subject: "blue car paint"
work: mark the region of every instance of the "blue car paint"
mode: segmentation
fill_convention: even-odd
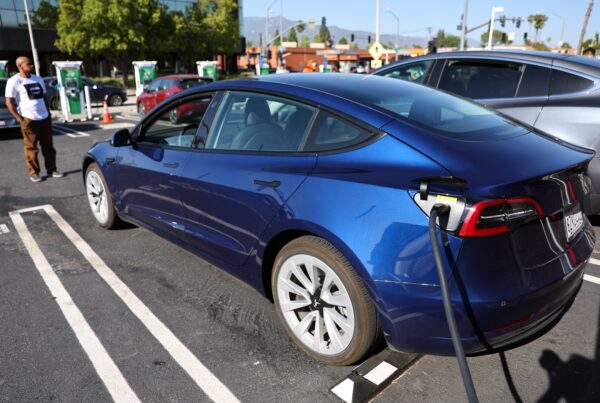
[[[317,157],[259,156],[202,151],[186,151],[190,160],[178,174],[181,195],[185,200],[173,216],[182,220],[184,230],[169,232],[128,214],[130,206],[123,204],[123,193],[115,183],[114,167],[103,163],[107,157],[117,157],[117,164],[125,160],[132,147],[114,148],[103,142],[90,150],[89,157],[99,163],[106,177],[118,211],[124,218],[151,229],[170,240],[218,265],[263,292],[262,258],[271,239],[285,231],[298,230],[326,238],[344,254],[364,281],[376,306],[388,344],[399,350],[452,355],[452,348],[444,315],[427,230],[427,218],[412,200],[420,177],[454,175],[468,179],[467,189],[442,189],[457,196],[488,197],[522,196],[537,189],[522,181],[586,162],[591,155],[578,149],[565,147],[535,134],[528,134],[500,141],[466,142],[436,136],[383,113],[337,96],[284,83],[249,80],[240,82],[212,84],[201,88],[208,91],[227,88],[271,92],[304,100],[309,103],[340,111],[388,134],[359,149],[335,153],[321,153]],[[514,261],[514,234],[480,239],[464,239],[444,233],[446,250],[451,262],[447,267],[460,333],[467,352],[479,351],[486,345],[512,338],[540,325],[554,307],[565,305],[564,297],[547,306],[544,317],[533,318],[525,324],[498,330],[493,326],[504,324],[493,319],[499,315],[508,322],[520,318],[521,310],[503,309],[502,302],[521,307],[530,286],[544,292],[544,287],[553,282],[563,296],[572,297],[574,287],[580,284],[583,267],[593,248],[593,234],[586,219],[586,228],[570,246],[578,263],[572,265],[572,281],[560,288],[558,266],[564,269],[565,249],[544,264],[553,275],[542,274],[516,284],[510,282],[496,287],[510,273],[521,279],[523,267]],[[232,177],[211,178],[195,171],[209,172],[207,163],[196,159],[199,155],[218,164],[217,159],[231,160],[231,165],[223,164],[231,172],[241,169],[245,174]],[[253,186],[251,180],[254,176],[268,180],[279,177],[294,181],[280,193]],[[248,212],[256,205],[251,218],[240,214],[232,225],[224,225],[214,218],[228,216],[239,204],[240,197],[248,204]],[[198,213],[204,207],[197,194],[212,200],[206,206],[214,210],[211,218],[201,214],[206,221],[199,222]],[[538,192],[545,207],[552,206],[552,197]],[[530,150],[552,152],[552,160]],[[491,267],[492,277],[481,274],[484,267]],[[176,97],[181,98],[201,91],[191,90]],[[154,154],[144,161],[161,162]],[[139,187],[132,177],[129,184]],[[239,167],[233,166],[238,160],[243,161]],[[461,288],[468,290],[468,296],[463,295]]]

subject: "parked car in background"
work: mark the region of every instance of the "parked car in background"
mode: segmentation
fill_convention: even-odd
[[[431,87],[476,100],[528,125],[574,144],[594,149],[597,155],[590,164],[588,173],[592,180],[592,191],[588,213],[600,213],[600,61],[579,56],[546,52],[504,51],[470,51],[433,54],[390,64],[371,73],[376,75],[421,83]]]
[[[114,134],[111,140],[96,143],[84,157],[82,168],[85,190],[94,222],[105,228],[117,227],[121,219],[140,225],[219,266],[272,298],[280,319],[292,339],[309,355],[326,364],[349,365],[369,352],[382,333],[391,347],[401,351],[454,355],[454,351],[446,319],[429,234],[429,215],[434,204],[445,201],[451,206],[449,217],[441,218],[439,230],[445,245],[446,272],[462,343],[467,353],[481,352],[533,338],[564,314],[583,283],[584,268],[595,246],[595,232],[581,209],[590,187],[584,171],[594,152],[544,135],[481,105],[420,85],[374,76],[312,73],[271,75],[253,79],[225,81],[189,89],[150,111],[131,132],[126,128]],[[183,105],[193,113],[171,123],[170,113]]]
[[[91,101],[94,103],[102,103],[107,96],[107,102],[109,106],[119,106],[126,102],[127,98],[126,90],[121,87],[104,85],[96,82],[86,77],[82,77],[82,84],[89,86]],[[51,109],[56,110],[61,109],[59,92],[57,91],[58,83],[57,78],[53,76],[51,77],[45,77],[44,80],[47,92],[45,96]]]
[[[156,78],[145,87],[143,93],[138,96],[136,101],[138,113],[142,116],[149,112],[157,105],[166,99],[187,89],[213,82],[210,78],[199,77],[198,75],[184,74],[178,75],[171,75]],[[190,112],[182,108],[173,110],[170,119],[174,122],[178,120],[180,116]]]
[[[0,78],[0,129],[20,127],[20,126],[9,111],[6,105],[5,93],[6,85],[8,78]]]

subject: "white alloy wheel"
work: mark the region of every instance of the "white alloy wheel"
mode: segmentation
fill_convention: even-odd
[[[90,207],[93,215],[100,225],[104,226],[107,224],[109,217],[109,209],[107,193],[102,180],[98,174],[93,169],[87,172],[86,181],[86,191]]]
[[[278,304],[284,319],[289,328],[298,339],[307,347],[315,353],[321,355],[337,355],[345,351],[352,341],[355,331],[355,313],[351,298],[341,279],[331,267],[321,260],[313,256],[305,254],[297,254],[286,259],[281,266],[276,281]]]

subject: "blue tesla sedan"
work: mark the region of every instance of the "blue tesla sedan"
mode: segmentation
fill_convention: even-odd
[[[434,205],[442,203],[450,207],[449,213],[439,217],[437,230],[443,246],[443,260],[461,341],[467,353],[494,351],[534,337],[565,313],[580,287],[585,267],[596,239],[585,213],[591,183],[585,172],[594,151],[567,144],[474,103],[416,84],[374,76],[334,74],[294,74],[215,83],[189,90],[160,104],[131,131],[121,129],[108,141],[95,144],[83,159],[85,188],[92,214],[100,226],[111,229],[124,221],[144,227],[228,271],[271,298],[283,324],[293,341],[313,358],[329,365],[347,365],[368,354],[383,334],[389,346],[400,351],[453,355],[428,228],[428,217]],[[174,109],[187,111],[175,122],[168,118]]]

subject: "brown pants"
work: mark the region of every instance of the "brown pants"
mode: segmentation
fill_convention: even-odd
[[[56,170],[56,152],[53,145],[51,122],[50,115],[47,119],[41,120],[32,120],[24,117],[21,123],[21,131],[24,141],[24,155],[29,174],[31,176],[39,174],[40,170],[38,159],[38,150],[37,146],[39,141],[44,160],[46,171],[50,173]]]

